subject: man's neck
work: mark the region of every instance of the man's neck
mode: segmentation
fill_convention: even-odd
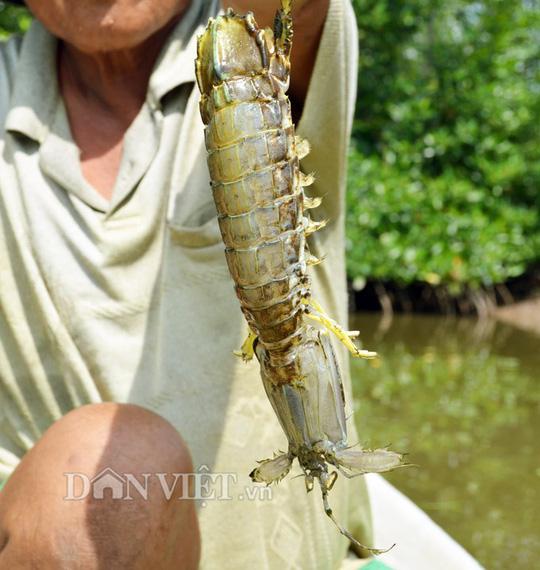
[[[119,51],[109,52],[84,53],[71,45],[62,42],[59,52],[59,70],[60,88],[63,94],[65,90],[75,93],[90,105],[102,107],[104,111],[114,112],[122,117],[131,117],[138,112],[146,96],[149,80],[157,58],[172,29],[181,17],[178,17],[143,43],[132,48]]]
[[[139,112],[145,100],[150,77],[157,58],[172,29],[181,17],[181,15],[143,43],[129,50],[87,54],[66,43],[62,44],[59,53],[59,86],[65,105],[73,138],[80,150],[81,170],[85,179],[108,201],[111,197],[121,163],[125,133]]]

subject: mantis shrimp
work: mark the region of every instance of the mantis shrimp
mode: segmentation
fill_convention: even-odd
[[[320,205],[320,199],[307,196],[304,189],[313,183],[313,176],[301,173],[300,161],[309,151],[308,143],[296,136],[287,92],[290,73],[290,56],[293,32],[291,0],[283,0],[272,29],[259,29],[252,13],[239,15],[230,10],[209,22],[205,32],[199,37],[196,74],[201,96],[200,109],[205,128],[205,139],[212,190],[228,266],[250,332],[239,354],[246,360],[257,356],[264,388],[288,440],[288,451],[260,462],[250,475],[253,481],[269,484],[280,481],[290,471],[294,458],[298,459],[309,493],[318,481],[325,511],[343,535],[364,548],[336,519],[328,502],[328,494],[336,481],[338,471],[348,477],[366,473],[387,471],[402,465],[402,455],[385,449],[357,450],[348,446],[343,384],[329,333],[333,332],[355,357],[374,358],[376,353],[358,349],[353,340],[357,333],[346,331],[330,318],[312,297],[308,267],[320,261],[309,253],[306,238],[325,224],[311,220],[307,211]],[[385,551],[367,548],[375,554]]]

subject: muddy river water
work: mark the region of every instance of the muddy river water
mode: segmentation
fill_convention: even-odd
[[[396,450],[409,452],[408,460],[419,467],[398,470],[388,475],[387,479],[412,499],[489,570],[539,567],[540,561],[540,337],[499,322],[427,316],[395,316],[390,320],[375,314],[359,314],[351,315],[351,329],[360,329],[363,347],[379,351],[382,359],[374,361],[354,361],[352,366],[355,414],[361,442],[366,447],[379,447],[389,444]]]

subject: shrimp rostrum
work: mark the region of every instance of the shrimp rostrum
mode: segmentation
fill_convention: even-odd
[[[310,151],[307,142],[296,137],[287,92],[289,82],[292,21],[290,0],[282,0],[282,5],[276,16],[273,30],[259,28],[252,14],[238,15],[231,11],[210,21],[199,40],[196,73],[201,95],[200,110],[205,127],[205,137],[212,189],[229,269],[250,331],[239,354],[245,359],[257,356],[264,388],[288,440],[288,451],[260,462],[250,475],[254,481],[269,484],[286,477],[296,457],[305,476],[306,488],[311,491],[316,480],[320,487],[326,513],[350,540],[357,542],[336,520],[328,503],[328,494],[336,480],[338,471],[349,477],[370,472],[387,471],[403,464],[401,455],[386,449],[361,450],[348,447],[344,395],[340,372],[329,334],[333,333],[356,357],[373,358],[375,353],[358,349],[353,340],[357,333],[345,331],[329,317],[312,297],[308,267],[319,261],[310,254],[306,240],[312,232],[322,229],[324,223],[311,220],[307,211],[319,205],[320,199],[308,197],[304,189],[313,182],[313,177],[300,172],[300,160]]]

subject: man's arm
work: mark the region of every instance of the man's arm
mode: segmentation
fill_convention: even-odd
[[[330,0],[294,0],[293,5],[293,15],[294,35],[292,53],[291,84],[289,94],[295,111],[298,116],[303,107],[315,61],[319,44],[327,14]],[[260,27],[272,27],[275,13],[280,6],[280,0],[222,0],[224,8],[232,7],[237,13],[253,12]]]

